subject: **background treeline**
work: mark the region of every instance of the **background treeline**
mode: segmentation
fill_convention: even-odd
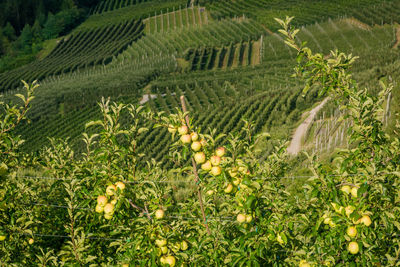
[[[85,17],[88,12],[89,8],[97,4],[100,0],[0,0],[0,73],[25,64],[35,59],[36,54],[43,48],[43,41],[51,39],[66,34],[79,24]]]

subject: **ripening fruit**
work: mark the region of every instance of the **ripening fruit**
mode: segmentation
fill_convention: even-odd
[[[233,189],[233,185],[229,183],[225,189],[224,192],[229,194],[230,193],[231,193]]]
[[[107,186],[106,190],[106,194],[109,196],[115,195],[114,194],[116,190],[116,186],[114,185],[109,185],[110,186]]]
[[[112,219],[113,215],[114,214],[104,214],[104,218],[108,220]]]
[[[205,171],[207,171],[211,170],[212,166],[211,162],[209,160],[207,161],[203,164],[202,164],[201,168]]]
[[[371,225],[372,222],[369,216],[368,215],[364,215],[360,220],[360,223],[365,223],[363,224],[367,226],[367,227]]]
[[[168,131],[172,134],[176,133],[177,130],[175,126],[171,125],[168,126]]]
[[[199,137],[197,133],[196,132],[192,132],[191,135],[191,140],[193,141],[197,141]]]
[[[164,218],[165,213],[164,212],[162,209],[158,209],[155,213],[155,217],[158,219],[160,219]]]
[[[191,145],[192,150],[196,152],[200,150],[201,148],[201,143],[198,141],[194,141]]]
[[[346,192],[344,193],[350,194],[351,193],[351,189],[350,186],[346,185],[345,185],[341,187],[341,191]]]
[[[348,251],[352,254],[357,254],[359,251],[359,246],[357,242],[352,241],[352,242],[349,243],[348,247]]]
[[[191,136],[188,134],[184,134],[186,135],[182,135],[180,139],[182,143],[186,144],[191,142]]]
[[[167,240],[165,239],[157,239],[155,242],[155,244],[159,247],[163,247],[167,245]]]
[[[189,131],[188,127],[186,125],[182,125],[182,126],[178,128],[178,131],[180,135],[186,135]]]
[[[170,255],[171,256],[167,256],[165,259],[165,264],[167,264],[171,266],[175,266],[176,262],[175,257]]]
[[[252,215],[248,214],[247,216],[246,214],[246,222],[249,223],[253,220],[253,219]]]
[[[246,216],[243,214],[238,214],[237,217],[237,221],[240,223],[242,223],[246,221]]]
[[[107,203],[104,207],[104,213],[106,214],[110,214],[111,216],[114,212],[115,206],[113,204],[109,203]]]
[[[122,267],[129,267],[129,264],[125,263],[127,264],[122,264]]]
[[[217,147],[215,154],[220,157],[223,157],[225,154],[225,148],[223,147],[219,147],[218,149]]]
[[[102,195],[100,195],[99,197],[98,195],[97,202],[99,206],[103,206],[104,207],[107,203],[107,197]]]
[[[162,254],[166,254],[168,252],[168,248],[165,246],[164,246],[160,247],[160,249]]]
[[[299,263],[299,267],[311,267],[311,266],[307,261],[303,260],[302,259]]]
[[[188,244],[184,239],[181,243],[181,250],[184,251],[188,249]]]
[[[328,223],[331,228],[335,228],[336,226],[336,224],[331,220],[330,219],[329,223]]]
[[[125,185],[124,183],[119,181],[120,182],[116,182],[115,184],[116,188],[120,189],[122,192],[124,190],[126,186]]]
[[[351,195],[356,198],[357,197],[358,189],[355,187],[354,186],[351,190]]]
[[[233,180],[233,185],[237,186],[241,183],[241,179],[237,178],[238,179]]]
[[[210,196],[214,194],[214,190],[209,190],[205,193]]]
[[[165,261],[166,257],[164,256],[163,255],[160,259],[161,264],[163,264],[163,265],[167,263]]]
[[[0,235],[0,241],[4,241],[6,238],[6,236],[4,235]]]
[[[196,154],[195,152],[194,159],[197,164],[201,164],[205,162],[206,158],[205,153],[203,152],[197,152]]]
[[[28,241],[28,242],[31,246],[34,242],[34,239],[30,238]]]
[[[213,166],[218,166],[220,164],[221,160],[222,159],[218,156],[214,155],[212,157],[211,155],[210,161]]]
[[[247,172],[247,168],[243,166],[240,166],[238,169],[238,171],[244,174],[248,173]]]
[[[346,232],[348,236],[353,238],[357,235],[357,231],[356,227],[352,226],[351,226],[349,227],[348,227]]]
[[[324,224],[330,224],[331,220],[331,219],[332,218],[328,217],[324,219]]]
[[[104,210],[104,206],[101,206],[97,204],[95,208],[95,212],[100,213],[102,213]]]
[[[213,166],[211,169],[210,173],[214,176],[217,176],[221,174],[221,168],[218,166]]]
[[[113,199],[109,202],[115,206],[117,203],[117,199],[113,198],[115,199]]]
[[[228,170],[229,175],[233,178],[236,177],[238,172],[236,167],[231,168],[233,169]]]

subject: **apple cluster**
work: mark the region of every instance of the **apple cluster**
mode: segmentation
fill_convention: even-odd
[[[349,219],[354,216],[354,212],[358,213],[358,215],[362,217],[356,220],[352,219],[352,225],[348,226],[346,233],[349,241],[351,240],[348,245],[348,251],[352,254],[357,254],[359,251],[359,245],[355,240],[358,234],[356,225],[369,227],[372,223],[372,221],[367,212],[362,213],[356,212],[356,208],[351,205],[344,207],[336,203],[332,202],[331,205],[334,211],[339,215],[344,215]],[[340,190],[346,195],[350,195],[354,198],[358,198],[358,190],[357,186],[351,187],[348,185],[343,185]],[[323,215],[323,223],[330,226],[331,228],[335,228],[336,224],[333,222],[329,212],[328,212]]]
[[[188,243],[184,240],[180,242],[169,243],[167,239],[160,238],[162,239],[156,239],[155,242],[158,248],[157,250],[160,257],[160,263],[164,265],[175,266],[176,262],[176,261],[175,257],[170,254],[176,253],[180,251],[184,251],[188,249]]]
[[[104,211],[104,218],[108,220],[112,219],[118,199],[118,195],[116,194],[119,189],[120,194],[121,193],[123,192],[125,188],[125,184],[123,182],[119,181],[114,184],[108,185],[106,189],[106,195],[99,195],[97,199],[97,204],[94,210],[98,213],[103,213]]]

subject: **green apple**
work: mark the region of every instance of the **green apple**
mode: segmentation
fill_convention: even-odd
[[[194,141],[191,145],[192,150],[196,152],[200,150],[201,148],[201,143],[198,141]]]
[[[211,162],[209,160],[207,161],[203,164],[202,163],[201,167],[204,171],[208,171],[211,170],[212,166]]]
[[[352,241],[352,242],[349,243],[348,247],[348,251],[352,254],[357,254],[359,251],[359,246],[357,242]]]
[[[194,157],[195,161],[197,164],[201,164],[205,162],[206,158],[205,153],[203,152],[199,152],[195,153]]]
[[[0,241],[4,241],[6,238],[6,236],[4,235],[0,235]]]
[[[225,154],[225,149],[224,147],[220,147],[216,149],[215,154],[220,157],[223,157]]]
[[[165,259],[165,263],[171,266],[175,266],[176,262],[175,257],[170,255],[171,256],[167,256]]]
[[[221,172],[222,172],[220,167],[218,166],[213,166],[211,169],[210,173],[214,176],[217,176],[221,174]]]
[[[188,244],[184,239],[181,243],[181,250],[184,251],[188,249]]]
[[[99,195],[101,196],[98,196],[97,201],[98,205],[104,207],[107,203],[107,197],[103,195]]]
[[[183,125],[178,128],[178,133],[181,135],[186,135],[189,131],[188,127],[185,125]]]
[[[182,143],[187,144],[191,142],[191,136],[188,134],[184,134],[186,135],[182,135],[180,139]]]
[[[168,252],[168,248],[166,246],[162,246],[161,248],[160,246],[160,250],[162,254],[166,254]]]
[[[349,237],[353,238],[357,235],[357,231],[356,227],[352,226],[351,226],[349,227],[348,227],[346,232]]]
[[[199,139],[199,135],[195,132],[193,132],[192,131],[191,136],[192,141],[197,141]]]
[[[229,183],[225,189],[224,188],[224,192],[228,194],[232,192],[233,188],[233,185]]]
[[[158,209],[155,213],[155,215],[156,219],[160,219],[164,218],[165,215],[164,210],[160,209]]]
[[[114,185],[109,185],[110,186],[107,186],[106,190],[106,194],[109,196],[115,195],[114,194],[116,190],[116,186]]]
[[[211,155],[210,161],[213,166],[218,166],[220,164],[221,160],[222,159],[218,156],[214,155],[212,157]]]

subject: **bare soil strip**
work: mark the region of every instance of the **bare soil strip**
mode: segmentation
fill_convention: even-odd
[[[318,111],[326,104],[329,99],[330,98],[325,98],[319,105],[314,108],[309,112],[309,116],[298,126],[294,134],[291,142],[288,148],[287,149],[288,154],[295,155],[299,153],[301,149],[301,145],[303,137],[304,137],[312,123]]]

